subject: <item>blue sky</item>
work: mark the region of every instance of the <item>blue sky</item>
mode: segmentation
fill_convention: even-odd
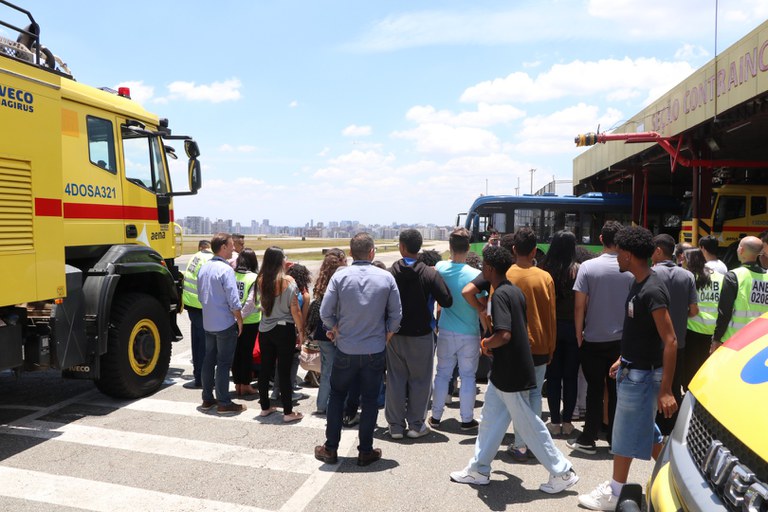
[[[269,218],[273,225],[302,225],[308,221],[357,220],[366,223],[420,223],[451,224],[483,192],[508,194],[531,191],[531,168],[535,168],[534,190],[552,179],[571,179],[573,158],[583,150],[573,147],[576,133],[616,127],[711,59],[715,51],[715,0],[471,1],[232,1],[145,1],[122,2],[38,0],[24,3],[41,26],[41,42],[68,63],[77,81],[96,86],[130,85],[134,99],[169,121],[175,133],[193,135],[201,147],[204,188],[197,197],[176,199],[176,216],[200,215],[244,222]],[[766,0],[719,1],[717,47],[721,52],[768,18]]]

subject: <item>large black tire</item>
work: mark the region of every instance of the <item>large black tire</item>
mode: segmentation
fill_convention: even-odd
[[[108,395],[120,398],[138,398],[155,392],[162,384],[169,368],[171,352],[171,331],[167,314],[156,299],[148,295],[140,293],[131,293],[115,298],[111,314],[107,351],[101,357],[100,379],[95,382],[98,389]]]

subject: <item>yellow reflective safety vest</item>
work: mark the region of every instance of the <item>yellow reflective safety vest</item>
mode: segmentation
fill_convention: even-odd
[[[251,291],[254,287],[257,279],[257,274],[250,271],[243,273],[236,271],[235,275],[240,302],[244,306]],[[253,312],[248,315],[243,317],[243,324],[252,324],[259,323],[261,319],[261,311],[257,289],[254,291],[255,308]]]
[[[768,311],[768,273],[753,272],[748,267],[740,267],[733,270],[737,278],[738,286],[737,294],[734,304],[732,317],[721,341],[724,342],[749,322]]]
[[[699,313],[693,317],[689,317],[687,321],[687,328],[694,332],[710,335],[714,334],[718,312],[718,304],[723,283],[724,275],[713,271],[710,275],[711,281],[709,285],[697,291]]]
[[[190,260],[183,275],[184,277],[182,299],[184,305],[190,307],[203,309],[198,297],[198,282],[197,280],[200,269],[203,265],[214,257],[211,250],[197,252]]]

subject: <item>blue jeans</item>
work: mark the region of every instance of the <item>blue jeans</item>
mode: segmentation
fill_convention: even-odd
[[[553,475],[560,475],[571,469],[572,465],[555,445],[543,421],[532,411],[524,397],[525,392],[501,392],[489,381],[485,396],[485,402],[481,412],[481,419],[475,446],[475,452],[467,468],[489,476],[491,469],[491,464],[497,453],[511,420],[515,425],[516,433],[534,454],[541,464]]]
[[[367,453],[373,451],[373,432],[375,428],[378,413],[377,400],[385,367],[385,351],[373,354],[353,355],[346,354],[336,349],[331,377],[331,389],[327,412],[326,440],[325,447],[330,450],[337,450],[340,440],[346,398],[354,380],[359,380],[361,399],[361,412],[358,436],[360,443],[357,449],[362,453]]]
[[[201,375],[206,353],[206,333],[203,326],[202,310],[194,307],[187,307],[186,310],[189,317],[191,326],[190,330],[191,338],[191,345],[194,381],[197,385],[202,383]]]
[[[320,380],[317,399],[317,410],[323,412],[327,411],[330,392],[330,383],[336,348],[334,342],[321,340],[319,343],[321,355],[321,365]]]
[[[644,370],[620,368],[616,378],[617,402],[613,426],[613,434],[611,448],[612,453],[626,457],[648,460],[651,458],[653,444],[662,442],[661,432],[655,422],[657,403],[663,371],[663,367],[652,370]]]
[[[202,400],[211,402],[214,398],[213,392],[215,383],[216,398],[220,406],[232,404],[229,391],[229,376],[237,343],[238,333],[237,323],[224,330],[216,332],[206,331],[206,352],[202,370]]]
[[[480,335],[469,335],[443,330],[438,333],[436,350],[437,358],[437,367],[434,382],[434,390],[432,404],[432,417],[437,420],[441,420],[445,405],[445,398],[448,392],[449,384],[453,376],[453,371],[457,364],[461,381],[460,394],[460,416],[462,422],[470,422],[473,418],[473,414],[476,395],[476,381],[475,376],[480,354],[479,347]]]
[[[542,388],[547,366],[546,364],[534,366],[536,382],[536,388],[527,391],[521,392],[521,395],[535,415],[540,419],[542,414]],[[515,439],[513,445],[514,449],[522,450],[526,446],[523,436],[519,436],[513,420],[513,427],[515,431]]]

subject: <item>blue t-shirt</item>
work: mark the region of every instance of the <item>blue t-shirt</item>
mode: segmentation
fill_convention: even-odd
[[[448,308],[443,308],[440,315],[439,324],[440,329],[462,334],[479,336],[480,332],[477,312],[461,295],[462,289],[482,272],[464,263],[455,263],[451,261],[441,261],[436,264],[435,268],[442,277],[451,293],[453,300],[452,306]]]

